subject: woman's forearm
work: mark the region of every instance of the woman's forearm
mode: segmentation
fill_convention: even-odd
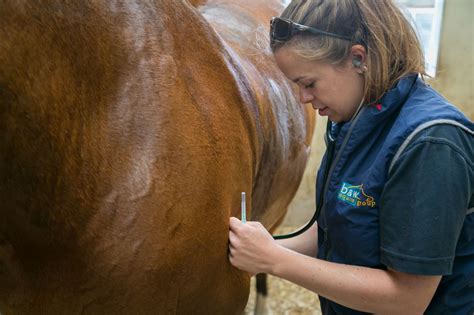
[[[329,299],[347,307],[367,312],[381,314],[422,314],[430,301],[440,280],[440,276],[421,276],[405,274],[391,271],[332,263],[298,254],[292,251],[282,248],[274,266],[269,273],[293,282]]]
[[[356,310],[380,314],[422,314],[431,300],[442,276],[422,276],[398,272],[394,270],[381,270],[372,268],[346,265],[325,261],[299,253],[276,242],[260,222],[249,222],[245,224],[233,216],[230,220],[229,245],[229,259],[232,265],[253,274],[263,272],[291,281],[335,302]],[[302,239],[285,244],[304,253],[308,253],[308,248],[298,247]],[[304,233],[301,237],[308,237],[315,232],[316,225],[311,232]],[[316,237],[312,237],[310,243],[316,244]]]
[[[297,252],[301,254],[313,257],[316,257],[317,253],[318,233],[317,227],[317,223],[314,223],[308,230],[301,234],[292,238],[276,240],[278,244],[284,247]]]

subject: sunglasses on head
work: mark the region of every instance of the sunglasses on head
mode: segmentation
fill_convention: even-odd
[[[277,17],[273,17],[270,22],[270,45],[273,46],[277,43],[283,43],[289,40],[295,35],[299,33],[309,33],[328,36],[351,41],[351,37],[336,34],[324,31],[311,27],[299,24],[294,22],[290,20]]]

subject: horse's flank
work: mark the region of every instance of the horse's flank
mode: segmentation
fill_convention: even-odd
[[[248,41],[253,31],[249,28],[245,43],[241,40],[244,30],[222,24],[212,10],[222,10],[230,20],[245,18],[263,30],[276,10],[260,5],[259,11],[243,15],[244,9],[225,2],[173,1],[125,2],[0,1],[0,201],[0,313],[95,313],[226,314],[243,310],[248,294],[248,276],[230,266],[227,259],[228,216],[238,215],[240,191],[248,191],[255,218],[261,219],[269,228],[281,218],[299,183],[306,159],[313,119],[303,108],[297,106],[291,90],[272,62],[269,52],[258,48],[257,42]]]

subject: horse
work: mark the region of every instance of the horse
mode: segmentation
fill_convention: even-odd
[[[0,314],[54,313],[235,314],[242,312],[248,299],[250,275],[231,266],[228,260],[228,222],[230,216],[240,216],[240,192],[247,192],[248,216],[253,220],[260,220],[270,231],[280,222],[299,185],[308,157],[314,123],[313,110],[298,103],[294,87],[277,68],[267,47],[269,19],[283,9],[282,2],[265,0],[123,1],[2,0],[0,4],[0,249]]]

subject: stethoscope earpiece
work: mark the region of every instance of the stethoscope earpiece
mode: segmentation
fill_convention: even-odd
[[[352,60],[352,65],[357,68],[360,68],[362,64],[362,61],[360,59],[354,58]]]

